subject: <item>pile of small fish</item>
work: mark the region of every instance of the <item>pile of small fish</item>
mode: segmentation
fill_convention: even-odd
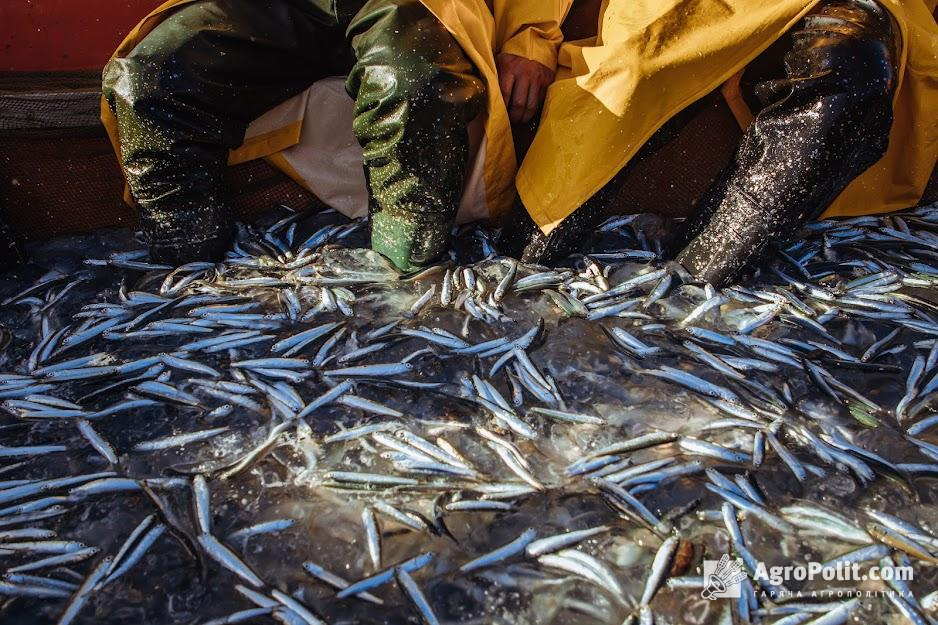
[[[44,245],[32,264],[0,278],[2,345],[0,365],[0,620],[4,623],[427,623],[687,623],[754,623],[834,625],[850,621],[936,623],[938,606],[938,206],[884,216],[811,223],[797,242],[774,251],[743,284],[720,290],[696,283],[677,265],[660,260],[654,221],[643,215],[611,219],[561,268],[529,266],[499,255],[490,230],[464,227],[448,260],[414,275],[400,275],[364,245],[365,223],[283,210],[262,226],[239,226],[238,240],[223,262],[170,267],[154,264],[126,232]],[[758,567],[801,565],[821,561],[827,573],[849,564],[915,573],[910,581],[778,581],[757,576]],[[731,565],[743,597],[710,601],[701,562],[728,554],[742,561]]]

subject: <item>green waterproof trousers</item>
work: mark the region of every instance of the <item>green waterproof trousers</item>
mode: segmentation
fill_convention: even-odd
[[[231,219],[224,200],[223,177],[229,150],[240,145],[249,122],[323,77],[348,74],[347,90],[355,100],[354,131],[364,150],[364,167],[371,197],[372,246],[404,271],[430,262],[445,249],[461,193],[468,159],[467,125],[484,107],[484,86],[461,48],[438,20],[417,0],[199,0],[181,7],[162,22],[125,58],[114,58],[104,70],[104,93],[118,120],[123,166],[154,258],[180,263],[220,255],[231,241]]]

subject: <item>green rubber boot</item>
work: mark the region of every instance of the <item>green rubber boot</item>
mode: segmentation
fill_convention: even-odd
[[[485,109],[485,88],[470,60],[441,22],[418,0],[369,0],[348,28],[357,62],[348,76],[347,90],[355,99],[353,130],[363,148],[363,162],[371,198],[372,227],[372,247],[405,272],[432,262],[446,250],[462,193],[469,156],[468,124]]]
[[[430,263],[447,250],[452,219],[448,216],[429,213],[405,212],[392,214],[388,211],[378,211],[371,216],[372,249],[386,257],[400,270],[404,272],[414,271]]]

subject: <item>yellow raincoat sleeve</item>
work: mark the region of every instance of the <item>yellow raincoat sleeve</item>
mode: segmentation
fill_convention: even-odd
[[[572,0],[490,0],[491,9],[495,20],[495,53],[507,53],[539,62],[554,71],[557,66],[557,53],[563,39],[561,25],[572,3]]]

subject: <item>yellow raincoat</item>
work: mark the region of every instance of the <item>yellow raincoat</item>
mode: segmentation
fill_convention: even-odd
[[[730,79],[791,28],[818,3],[813,0],[605,0],[596,39],[567,43],[561,48],[558,80],[550,87],[538,134],[518,173],[517,184],[522,200],[534,220],[546,234],[607,183],[669,118]],[[921,197],[938,156],[938,27],[932,14],[937,0],[879,0],[895,17],[902,35],[901,64],[888,152],[879,162],[853,182],[826,212],[826,216],[871,214],[913,206]],[[731,106],[738,114],[740,102],[731,102]]]
[[[553,69],[557,62],[557,51],[562,40],[560,26],[573,0],[420,0],[442,22],[461,46],[484,80],[487,91],[487,109],[485,119],[485,148],[483,169],[484,201],[489,216],[498,216],[510,208],[515,196],[514,179],[517,166],[508,114],[500,92],[495,65],[495,55],[501,52],[513,54],[537,61]],[[229,161],[231,165],[265,157],[300,183],[304,183],[303,177],[279,154],[299,143],[302,135],[302,118],[306,107],[298,106],[277,115],[273,130],[248,134],[244,144],[232,152]],[[116,58],[125,56],[174,9],[196,0],[168,0],[149,15],[127,36],[115,53]],[[115,150],[119,153],[118,129],[116,121],[106,101],[101,102],[101,116]]]

